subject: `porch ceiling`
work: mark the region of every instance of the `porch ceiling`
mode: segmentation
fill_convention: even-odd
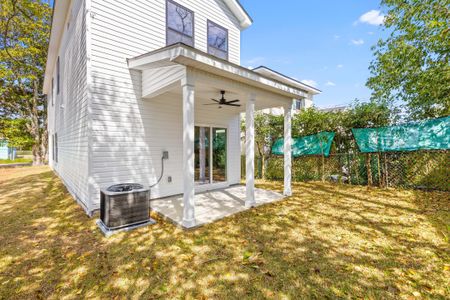
[[[195,71],[199,71],[210,81],[231,80],[230,85],[240,86],[234,90],[241,90],[248,94],[242,99],[247,99],[249,91],[259,94],[269,93],[273,99],[279,97],[285,101],[288,100],[305,98],[308,96],[308,92],[299,88],[278,81],[243,67],[215,57],[199,50],[183,44],[175,44],[134,58],[128,59],[128,65],[130,69],[141,70],[141,71],[177,65],[183,65]],[[215,86],[215,95],[211,95],[217,97],[217,91],[224,89],[219,86]],[[283,106],[282,102],[279,106]]]
[[[195,84],[195,108],[200,109],[204,111],[221,109],[221,113],[230,114],[243,113],[246,109],[246,102],[248,98],[248,93],[246,90],[242,90],[239,86],[234,86],[225,81],[216,81],[212,82],[209,80],[203,80],[199,78]],[[292,99],[263,91],[256,92],[255,110],[261,110],[269,108],[284,107],[287,103],[291,103]],[[226,90],[225,98],[228,100],[240,99],[240,102],[236,103],[242,105],[240,107],[230,106],[223,106],[220,108],[216,105],[208,105],[215,103],[210,99],[221,99],[220,90]],[[177,84],[167,91],[165,93],[169,94],[175,98],[180,99],[182,98],[182,93],[181,84]]]

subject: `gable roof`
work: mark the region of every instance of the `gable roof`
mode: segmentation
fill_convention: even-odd
[[[51,80],[52,74],[49,72],[53,69],[57,59],[59,46],[64,28],[64,24],[67,13],[70,6],[70,0],[54,0],[53,5],[53,9],[51,29],[50,39],[49,43],[43,89],[44,95],[49,92],[51,85]],[[246,11],[242,6],[238,0],[222,0],[228,7],[235,16],[239,22],[241,29],[245,29],[251,25],[253,21]]]
[[[260,66],[258,67],[253,69],[253,71],[261,74],[268,77],[279,81],[302,89],[314,95],[319,94],[323,91],[299,81],[293,78],[280,73],[265,66]]]
[[[64,29],[64,25],[67,13],[69,9],[71,1],[61,1],[55,0],[53,3],[53,8],[51,26],[51,30],[49,44],[48,49],[47,58],[43,88],[43,93],[46,94],[50,91],[52,74],[51,72],[54,68],[58,56],[58,52],[60,45],[61,40]]]
[[[245,29],[250,26],[253,22],[253,21],[241,4],[240,4],[239,0],[223,0],[224,2],[235,16],[239,22],[241,27],[241,29]]]

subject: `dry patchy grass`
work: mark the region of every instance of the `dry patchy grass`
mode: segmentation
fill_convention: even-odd
[[[0,170],[0,298],[48,298],[52,299],[99,298],[191,298],[216,299],[351,298],[384,299],[449,298],[449,194],[375,189],[317,183],[294,184],[294,195],[286,200],[247,211],[192,231],[183,231],[157,217],[158,224],[127,233],[121,233],[109,239],[104,238],[96,227],[94,219],[89,219],[69,195],[57,177],[45,167]],[[260,182],[259,187],[281,191],[282,185],[276,182]]]

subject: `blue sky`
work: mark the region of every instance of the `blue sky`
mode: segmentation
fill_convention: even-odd
[[[373,57],[371,47],[378,39],[386,34],[379,25],[384,20],[379,1],[369,0],[317,0],[313,1],[299,0],[268,1],[258,0],[241,0],[241,3],[253,19],[255,23],[242,33],[241,50],[241,65],[248,67],[267,66],[287,75],[306,82],[315,84],[323,93],[315,97],[315,104],[319,107],[328,107],[349,104],[356,98],[367,102],[370,97],[370,90],[365,87],[365,83],[370,74],[368,68],[369,64]]]

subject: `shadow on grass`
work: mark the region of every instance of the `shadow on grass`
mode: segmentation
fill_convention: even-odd
[[[0,184],[0,225],[2,229],[0,257],[0,298],[163,298],[214,298],[218,299],[239,298],[250,299],[307,298],[382,298],[417,297],[444,298],[448,296],[448,244],[430,223],[427,214],[439,214],[446,210],[441,205],[432,209],[437,200],[423,201],[428,194],[396,191],[370,190],[360,187],[335,186],[321,183],[294,184],[294,195],[280,202],[249,210],[192,231],[183,231],[156,216],[158,224],[127,233],[121,233],[106,240],[96,227],[94,219],[89,219],[67,192],[57,177],[45,169],[42,173],[17,178]],[[259,186],[266,189],[281,190],[281,182],[264,182]],[[442,221],[448,225],[448,218]]]

